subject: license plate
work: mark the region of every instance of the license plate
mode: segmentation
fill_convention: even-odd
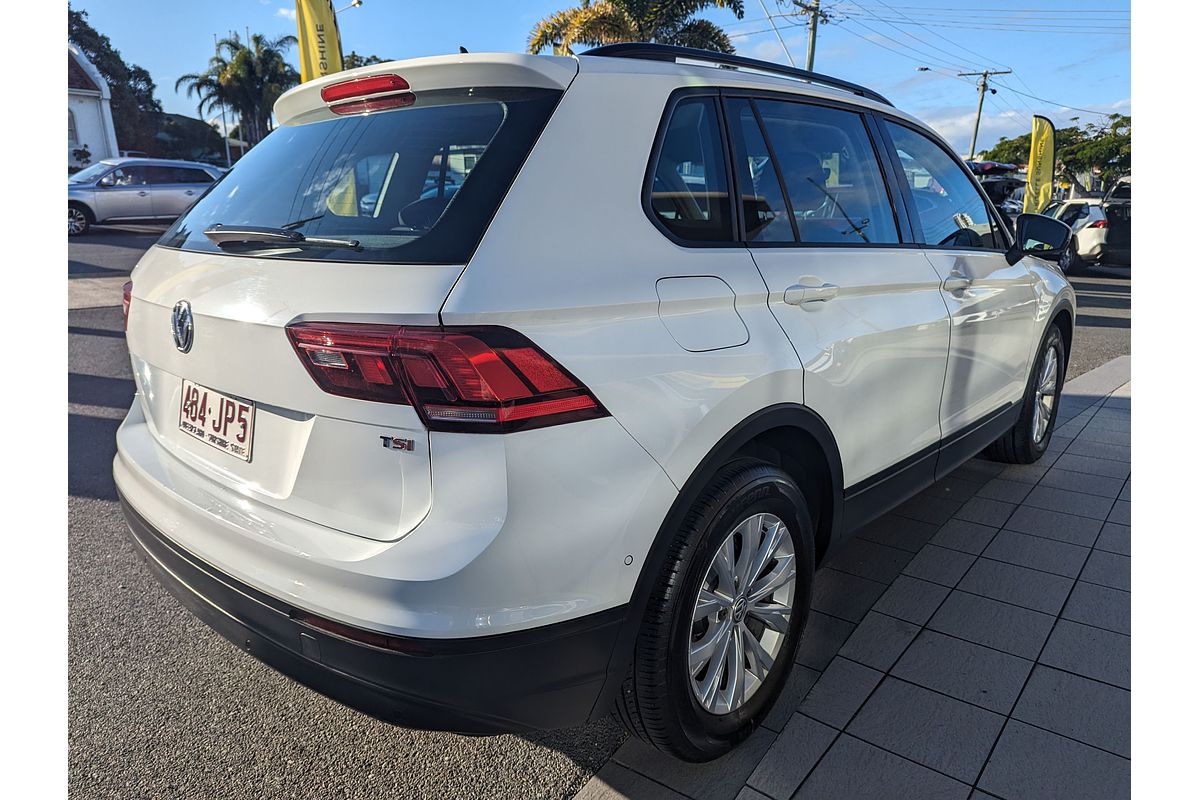
[[[246,462],[250,462],[255,410],[253,403],[223,394],[185,379],[182,386],[179,421],[179,428],[187,434]]]

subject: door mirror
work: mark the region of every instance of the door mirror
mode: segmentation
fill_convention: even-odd
[[[1062,222],[1047,216],[1036,214],[1020,214],[1015,221],[1015,234],[1016,242],[1005,255],[1009,264],[1014,264],[1027,254],[1050,260],[1058,260],[1065,252],[1072,233],[1071,228]]]
[[[97,181],[97,186],[105,188],[109,188],[115,185],[115,181],[114,174],[110,172]]]

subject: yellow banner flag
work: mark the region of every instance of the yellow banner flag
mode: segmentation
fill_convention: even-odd
[[[1055,131],[1052,121],[1041,116],[1033,116],[1030,154],[1027,169],[1027,181],[1023,206],[1023,213],[1038,213],[1048,205],[1053,196],[1055,160]]]
[[[323,76],[341,71],[343,67],[342,55],[336,17],[331,0],[296,0],[296,16],[298,29],[301,82],[306,82]]]

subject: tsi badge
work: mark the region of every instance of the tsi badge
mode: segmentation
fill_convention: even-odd
[[[412,452],[415,448],[415,443],[413,439],[409,438],[401,438],[389,436],[380,436],[383,446],[388,449]]]

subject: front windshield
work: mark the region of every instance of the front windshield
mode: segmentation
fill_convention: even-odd
[[[94,182],[103,174],[112,168],[111,165],[101,162],[92,165],[68,177],[68,182],[74,184],[83,183],[90,183]]]
[[[476,88],[424,92],[406,108],[283,126],[257,145],[160,239],[159,245],[187,250],[232,254],[248,249],[256,257],[397,263],[462,263],[466,262],[557,102],[560,93],[541,89],[496,89]],[[335,239],[358,242],[357,248],[264,248],[262,244],[219,246],[203,233],[215,226],[284,228],[314,239]]]

